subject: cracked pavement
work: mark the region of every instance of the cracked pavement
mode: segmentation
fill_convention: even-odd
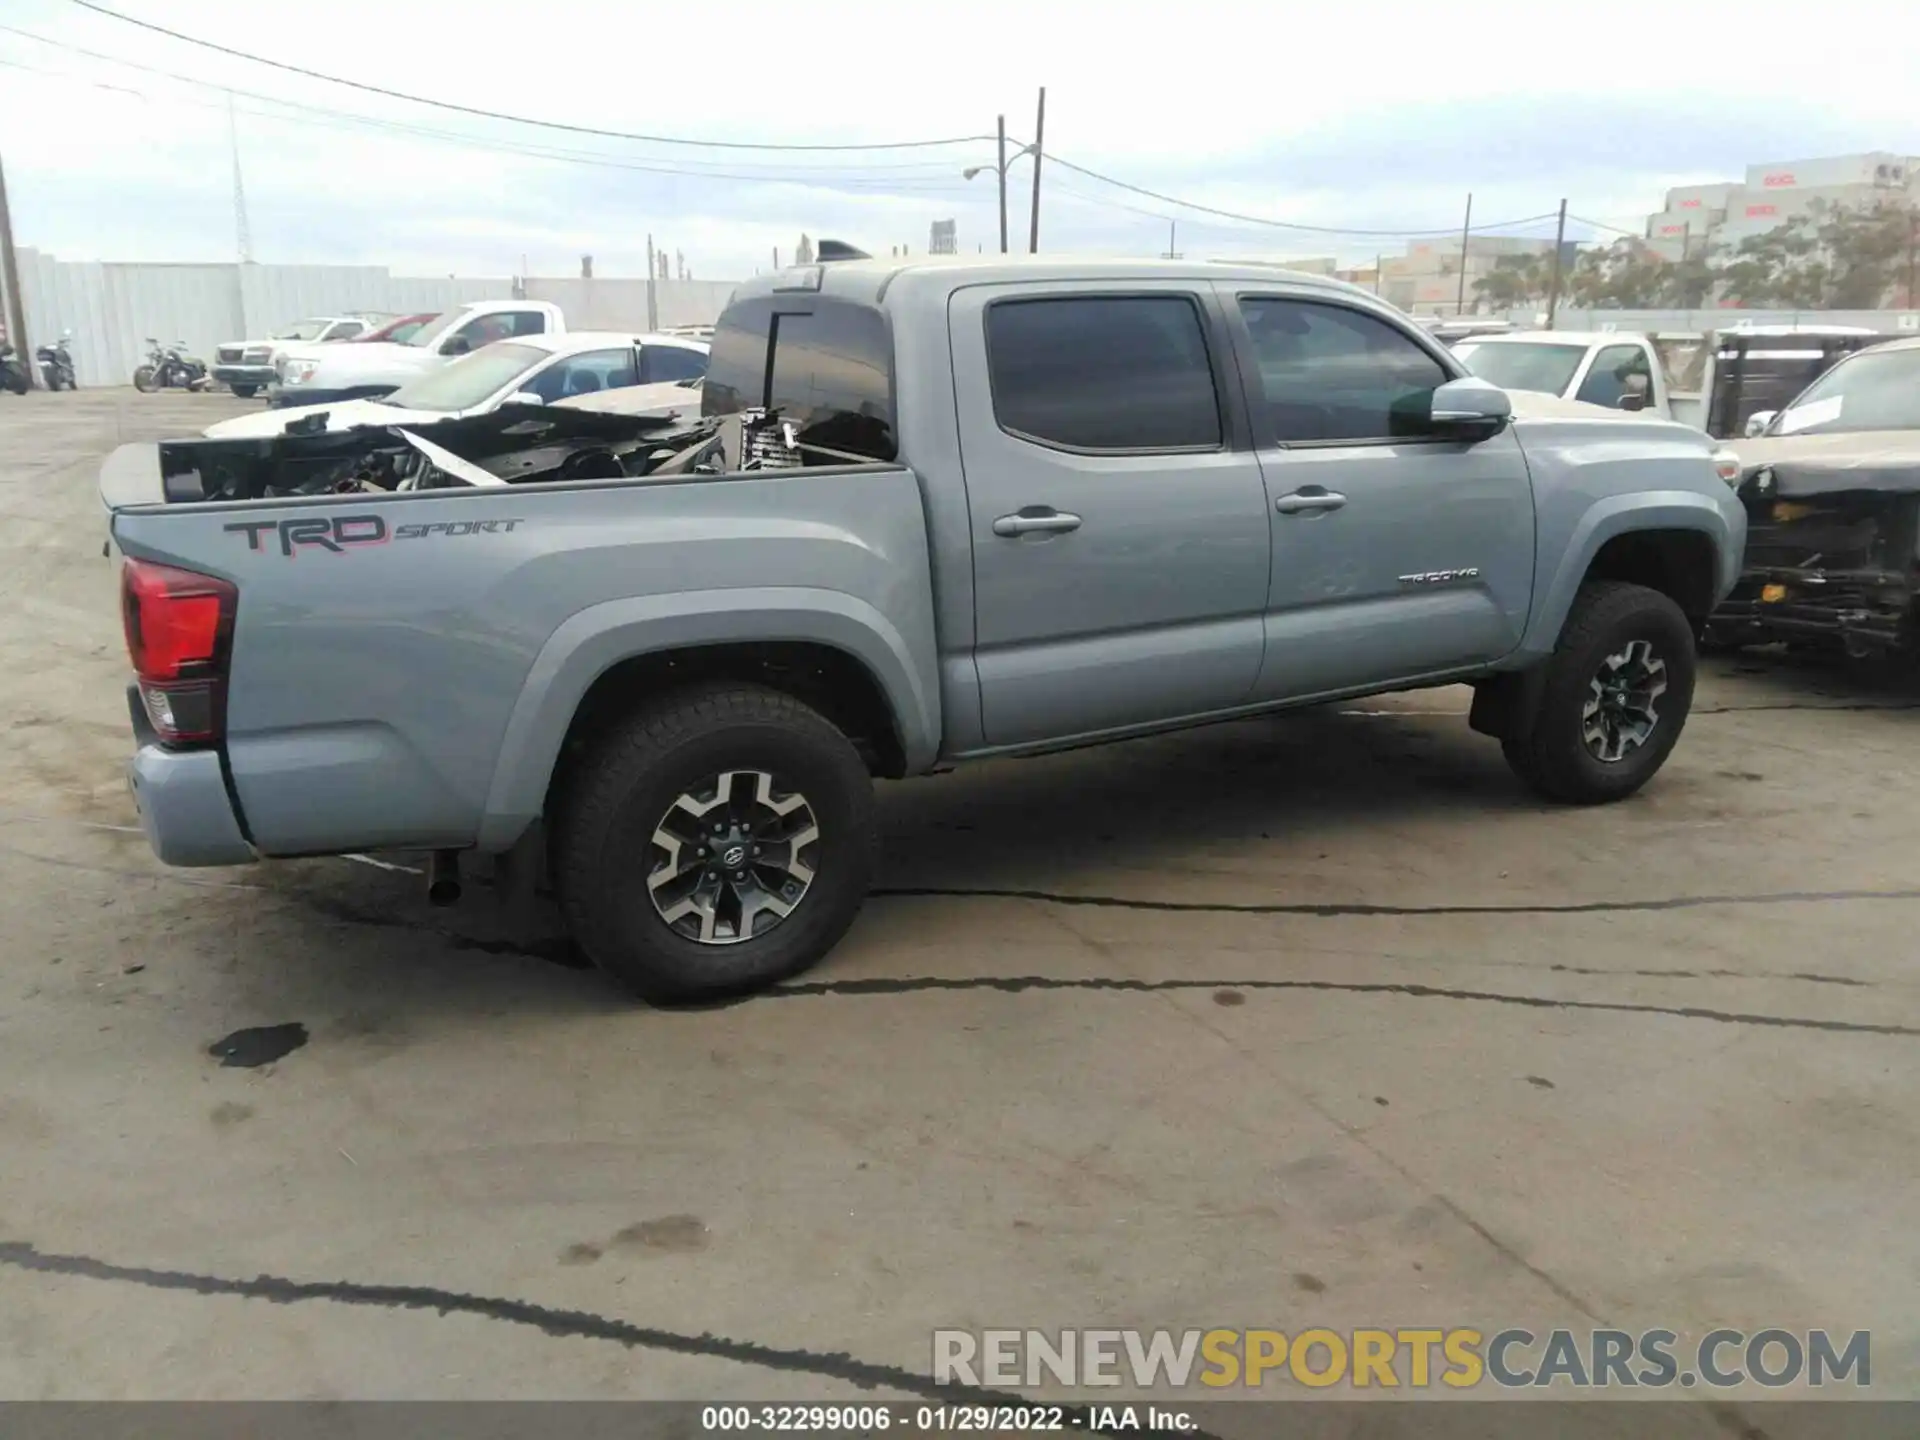
[[[1872,1329],[1876,1396],[1920,1397],[1912,1197],[1920,1177],[1920,1031],[1912,687],[1767,655],[1709,662],[1692,725],[1664,774],[1634,802],[1581,812],[1536,804],[1464,720],[1465,691],[1434,690],[886,787],[883,890],[830,961],[774,997],[678,1014],[636,1009],[585,969],[543,918],[427,908],[416,856],[171,873],[153,863],[124,796],[124,654],[93,484],[105,449],[249,408],[224,397],[36,394],[0,404],[0,668],[9,736],[0,771],[0,1398],[853,1397],[926,1375],[935,1327],[1420,1325]],[[207,1049],[236,1030],[300,1025],[271,1064],[224,1067]]]

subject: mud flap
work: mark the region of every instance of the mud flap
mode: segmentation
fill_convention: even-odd
[[[1548,668],[1543,662],[1520,671],[1504,672],[1478,682],[1474,687],[1474,698],[1468,715],[1471,730],[1500,739],[1516,738],[1529,732],[1545,689]]]

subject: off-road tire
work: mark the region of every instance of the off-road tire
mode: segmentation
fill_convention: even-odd
[[[553,815],[553,869],[563,913],[578,946],[596,965],[636,995],[655,1003],[709,1000],[752,992],[804,970],[825,956],[845,934],[865,900],[877,864],[878,835],[872,786],[866,766],[847,737],[815,711],[787,694],[745,683],[690,686],[641,707],[604,735],[566,781]],[[703,944],[671,930],[647,891],[651,835],[677,797],[715,772],[764,770],[806,796],[819,824],[812,883],[791,913],[763,934],[727,945]]]
[[[1547,671],[1540,703],[1527,732],[1503,740],[1503,751],[1511,769],[1544,797],[1569,805],[1613,802],[1635,793],[1661,768],[1679,737],[1690,711],[1696,676],[1695,630],[1673,599],[1647,587],[1616,581],[1595,581],[1583,586],[1571,609]],[[1616,761],[1605,763],[1590,752],[1583,739],[1583,714],[1593,680],[1606,658],[1637,640],[1645,640],[1665,666],[1666,691],[1658,700],[1658,722],[1646,742]]]
[[[261,387],[256,384],[249,384],[235,383],[230,385],[231,392],[237,397],[243,399],[251,399],[257,395]]]

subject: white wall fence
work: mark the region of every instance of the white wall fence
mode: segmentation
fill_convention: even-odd
[[[471,300],[512,298],[516,282],[509,278],[423,278],[391,276],[384,267],[69,262],[25,247],[18,254],[28,337],[35,347],[68,332],[80,385],[130,385],[133,372],[145,359],[148,337],[166,344],[185,342],[188,353],[211,363],[215,346],[223,342],[256,337],[307,316],[373,311],[401,314],[442,310]],[[530,277],[523,282],[526,297],[559,303],[571,329],[644,329],[647,321],[646,279],[545,279]],[[654,283],[660,325],[710,324],[715,320],[734,287],[726,282],[661,280]]]
[[[648,324],[648,281],[644,278],[547,279],[530,277],[523,282],[525,298],[558,303],[571,329],[644,330]],[[734,291],[734,282],[689,280],[662,280],[654,282],[657,324],[661,327],[712,324]]]
[[[1846,326],[1899,335],[1920,333],[1920,310],[1849,311],[1776,310],[1715,308],[1691,310],[1587,310],[1562,307],[1555,316],[1555,328],[1561,330],[1704,333],[1750,327],[1796,324]],[[1544,316],[1544,307],[1511,310],[1498,317],[1532,329]]]

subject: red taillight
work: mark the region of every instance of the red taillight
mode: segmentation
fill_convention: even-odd
[[[127,645],[147,713],[162,740],[172,743],[218,740],[224,723],[224,680],[238,590],[230,581],[130,557],[123,566],[123,615]]]

